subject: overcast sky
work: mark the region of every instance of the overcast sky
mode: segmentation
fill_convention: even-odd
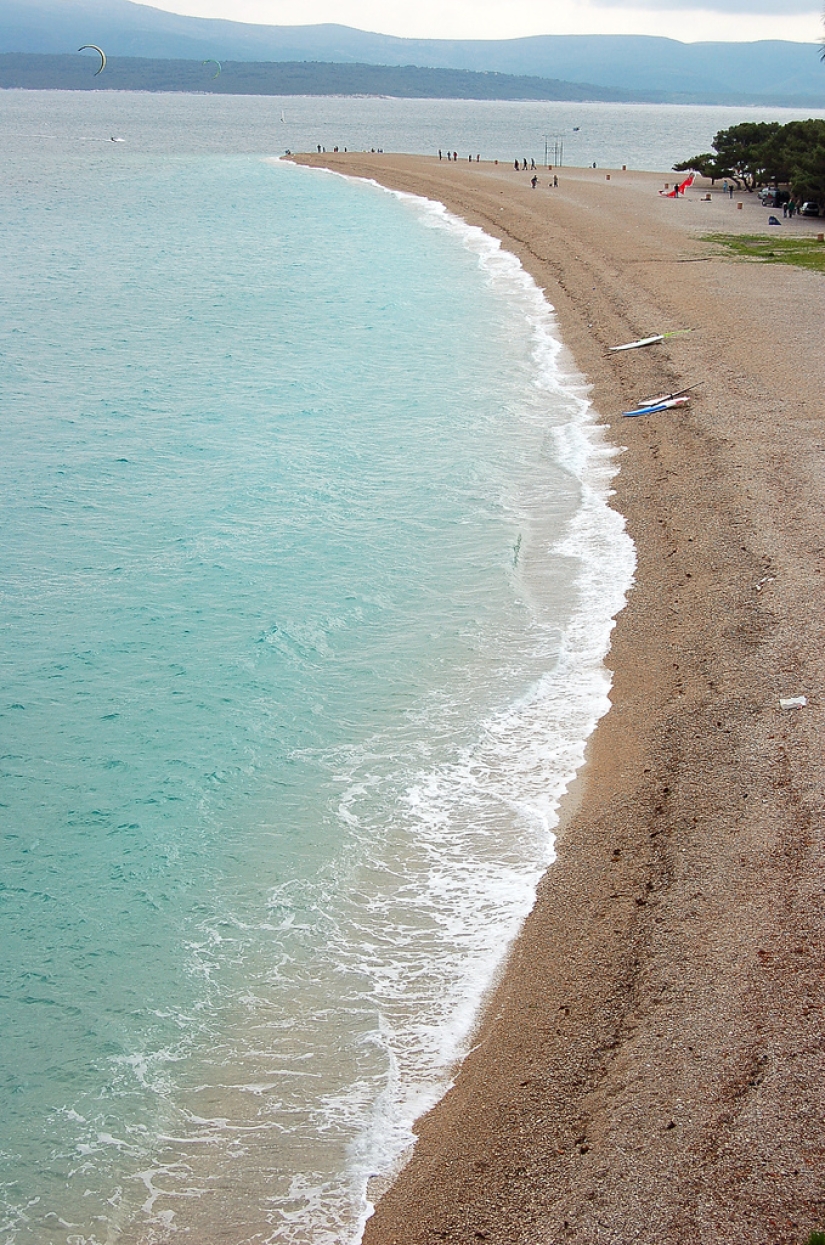
[[[702,0],[707,7],[697,8],[697,0],[550,0],[418,0],[144,0],[154,7],[182,14],[272,25],[304,25],[333,22],[374,32],[407,37],[496,39],[542,34],[593,33],[633,33],[663,35],[684,41],[779,39],[816,43],[823,34],[822,4],[808,0]]]

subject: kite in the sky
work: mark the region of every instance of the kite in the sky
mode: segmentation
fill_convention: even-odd
[[[213,75],[213,79],[217,78],[222,72],[220,62],[213,58],[210,58],[202,62],[203,65],[211,64],[215,64],[217,67],[217,72]]]
[[[96,72],[94,76],[98,76],[104,69],[107,63],[107,59],[103,50],[98,45],[82,45],[82,47],[78,49],[78,51],[87,50],[87,49],[96,51],[99,55],[101,59],[101,63],[99,68]]]

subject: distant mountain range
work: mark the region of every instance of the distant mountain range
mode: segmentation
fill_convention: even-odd
[[[451,98],[458,88],[470,98],[615,98],[700,103],[750,103],[825,108],[825,70],[819,45],[774,41],[684,44],[667,38],[640,36],[543,36],[506,40],[413,40],[368,33],[338,25],[266,26],[180,16],[126,0],[0,0],[0,54],[73,54],[83,42],[102,45],[110,57],[150,60],[200,61],[212,57],[224,62],[310,62],[364,69],[380,66],[462,71],[466,78],[452,77]],[[338,81],[361,82],[350,89],[327,90],[321,93],[409,94],[409,83],[384,76],[382,88],[366,85],[375,70],[358,75],[338,73]],[[449,79],[433,74],[425,91],[420,76],[413,94],[439,94]],[[535,94],[536,84],[517,86],[518,78],[548,79],[547,94]],[[478,96],[483,82],[474,75],[510,77]],[[231,89],[229,79],[219,87],[151,86],[142,89]],[[27,85],[8,78],[10,59],[6,55],[1,85]],[[246,79],[264,81],[264,70],[248,71]],[[247,87],[243,93],[274,93]],[[157,82],[165,76],[161,70],[152,71]],[[559,87],[574,94],[556,95]]]

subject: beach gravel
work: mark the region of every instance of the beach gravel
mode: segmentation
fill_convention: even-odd
[[[702,234],[764,230],[766,212],[747,194],[742,208],[704,184],[676,202],[658,195],[668,175],[561,169],[556,189],[508,167],[386,155],[328,155],[300,158],[440,201],[515,252],[553,303],[574,366],[591,382],[594,409],[622,454],[612,502],[625,517],[638,554],[637,580],[612,636],[613,706],[590,742],[587,764],[559,827],[558,851],[468,1057],[447,1097],[419,1123],[414,1157],[382,1198],[365,1232],[365,1245],[598,1242],[602,1245],[803,1245],[812,1229],[825,1230],[825,857],[823,853],[823,711],[825,707],[825,275],[730,257]],[[632,420],[620,417],[642,397],[699,383],[689,407]],[[608,347],[657,332],[691,329],[651,348],[612,355]],[[782,708],[780,699],[806,696],[803,708]],[[801,221],[793,229],[815,235],[817,222]]]

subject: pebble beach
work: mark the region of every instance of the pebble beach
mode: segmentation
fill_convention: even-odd
[[[511,166],[384,154],[324,153],[293,158],[441,202],[514,252],[554,306],[563,341],[590,386],[594,409],[622,454],[612,503],[624,517],[637,551],[636,581],[612,635],[612,708],[591,738],[586,766],[567,798],[552,865],[448,1096],[419,1123],[414,1155],[388,1190],[378,1190],[364,1245],[428,1245],[438,1242],[762,1245],[804,1245],[812,1230],[825,1230],[825,1040],[823,770],[825,655],[825,360],[822,349],[825,279],[819,272],[737,258],[705,237],[713,233],[765,233],[768,213],[755,198],[698,182],[676,200],[659,193],[674,175],[599,169],[538,169],[538,186]],[[636,419],[621,417],[643,398],[692,387],[689,405]],[[651,335],[674,333],[648,348],[616,353],[610,347]],[[822,222],[797,219],[780,230],[816,239]]]

